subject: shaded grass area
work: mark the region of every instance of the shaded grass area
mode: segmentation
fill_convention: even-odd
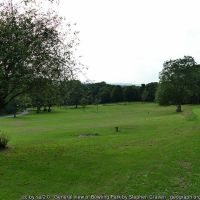
[[[0,199],[20,199],[21,195],[30,194],[127,194],[143,195],[154,194],[158,195],[187,194],[199,194],[200,178],[200,142],[199,138],[200,130],[199,118],[200,114],[200,106],[183,106],[184,113],[176,114],[174,106],[166,107],[160,107],[155,104],[150,104],[132,103],[134,104],[121,105],[99,106],[99,113],[96,112],[96,107],[91,106],[87,108],[85,112],[81,109],[73,109],[59,108],[55,109],[53,113],[40,115],[33,113],[13,119],[0,119],[0,128],[8,133],[10,140],[9,149],[0,153]],[[99,137],[79,137],[80,134],[94,134],[99,133]],[[116,133],[114,127],[119,126],[120,132]]]

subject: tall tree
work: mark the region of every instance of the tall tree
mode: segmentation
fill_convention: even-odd
[[[178,105],[176,110],[177,112],[181,112],[181,106],[184,102],[185,97],[193,94],[199,90],[199,87],[197,83],[200,79],[200,66],[196,64],[196,63],[193,57],[189,56],[184,56],[184,58],[173,60],[166,61],[163,66],[163,70],[161,71],[160,76],[159,90],[157,95],[158,97],[157,98],[160,104],[164,102],[165,103]]]
[[[40,8],[29,5],[30,1],[25,0],[17,4],[12,4],[12,1],[4,1],[4,3],[0,5],[0,110],[4,107],[16,97],[30,89],[31,84],[35,79],[42,78],[46,78],[54,80],[68,76],[70,76],[75,69],[76,62],[73,56],[73,51],[74,47],[77,43],[77,32],[72,32],[70,25],[66,26],[64,32],[60,31],[64,20],[53,11],[50,10],[42,12]]]
[[[70,87],[68,91],[66,91],[67,93],[67,100],[66,98],[67,104],[71,105],[75,105],[75,108],[77,108],[80,103],[81,100],[84,95],[83,94],[83,86],[79,80],[71,80],[73,81],[69,81],[68,83]]]

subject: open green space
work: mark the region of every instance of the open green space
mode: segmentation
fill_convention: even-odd
[[[4,200],[19,199],[24,195],[61,194],[123,194],[146,195],[150,194],[163,195],[194,194],[199,195],[200,177],[200,106],[184,105],[182,113],[175,113],[175,106],[162,107],[152,103],[131,103],[127,104],[111,104],[99,106],[99,112],[96,111],[96,106],[88,106],[84,112],[82,109],[62,108],[54,108],[53,113],[36,114],[33,112],[27,115],[13,118],[0,119],[0,129],[6,132],[10,139],[9,146],[7,150],[0,152],[0,199]],[[94,134],[96,133],[100,134],[98,136],[88,137],[80,137],[81,134]],[[118,126],[120,131],[115,133],[115,126]]]

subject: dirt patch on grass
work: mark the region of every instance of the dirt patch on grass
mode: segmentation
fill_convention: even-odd
[[[174,186],[179,188],[183,190],[184,189],[188,187],[188,184],[184,177],[178,176],[180,177],[175,177],[174,183],[175,185]]]
[[[192,168],[192,164],[188,161],[183,160],[179,162],[180,167],[184,169],[189,170]]]

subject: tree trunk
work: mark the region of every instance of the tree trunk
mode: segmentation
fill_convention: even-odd
[[[181,105],[182,104],[178,104],[177,107],[176,112],[182,112]]]
[[[51,106],[49,104],[48,108],[48,112],[51,112]]]
[[[39,106],[37,106],[37,113],[40,113],[41,109],[41,107]]]
[[[45,105],[43,111],[46,112],[47,110],[46,106]]]
[[[98,103],[96,107],[97,113],[98,111]]]

